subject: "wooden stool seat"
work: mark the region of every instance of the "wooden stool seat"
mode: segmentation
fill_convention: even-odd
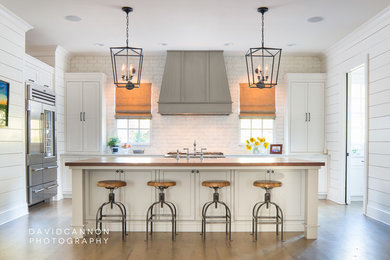
[[[148,182],[147,183],[148,186],[159,187],[167,187],[165,188],[177,185],[175,181],[150,181]]]
[[[278,181],[268,180],[258,180],[253,183],[253,186],[263,188],[273,188],[280,187],[282,186],[282,182]]]
[[[117,180],[102,180],[104,181],[99,181],[97,184],[98,187],[103,187],[109,189],[117,188],[122,187],[127,185],[126,182]]]
[[[212,180],[214,181],[204,181],[202,182],[202,186],[213,188],[220,188],[228,186],[230,186],[230,182],[228,181]]]

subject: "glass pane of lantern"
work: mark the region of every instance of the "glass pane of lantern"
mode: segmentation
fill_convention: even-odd
[[[139,87],[142,69],[142,62],[143,58],[142,53],[142,49],[136,48],[112,48],[111,51],[114,68],[114,83],[118,83],[120,87],[125,87],[129,86],[128,81],[135,85],[135,87]]]
[[[269,88],[274,86],[277,84],[277,80],[279,67],[280,53],[280,49],[253,48],[247,53],[246,58],[248,66],[248,74],[251,87],[265,88]]]

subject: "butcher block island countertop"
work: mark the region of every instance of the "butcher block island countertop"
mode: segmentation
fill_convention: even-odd
[[[231,185],[220,190],[221,199],[228,204],[232,212],[232,232],[239,232],[248,232],[248,242],[252,241],[250,235],[252,219],[251,215],[253,206],[257,203],[264,200],[264,190],[253,186],[253,181],[265,179],[282,181],[282,186],[272,190],[272,199],[283,209],[285,232],[303,232],[307,239],[316,239],[318,226],[318,173],[320,168],[326,164],[322,162],[305,160],[287,157],[253,157],[219,158],[206,158],[202,161],[198,158],[192,158],[188,161],[184,157],[178,161],[174,158],[148,157],[102,156],[85,160],[66,162],[72,173],[72,235],[76,238],[84,237],[86,229],[94,229],[96,212],[100,205],[106,201],[108,194],[106,190],[97,186],[97,181],[108,180],[121,180],[128,184],[116,190],[116,198],[126,206],[128,212],[127,225],[129,231],[144,232],[146,211],[158,196],[156,189],[147,186],[147,181],[175,181],[177,185],[168,189],[166,193],[166,200],[174,203],[178,209],[177,224],[177,232],[201,232],[201,211],[203,204],[212,199],[213,190],[202,186],[202,181],[213,180],[229,181]],[[104,228],[114,231],[120,231],[120,226],[116,223],[106,223]],[[275,225],[260,225],[260,232],[274,232]],[[224,225],[210,225],[210,232],[223,232]],[[169,231],[169,225],[156,225],[156,231]],[[215,214],[221,213],[217,208]],[[262,212],[266,215],[271,212]],[[232,235],[234,241],[234,233]]]
[[[269,157],[260,158],[256,157],[228,158],[205,158],[202,163],[199,158],[192,158],[188,161],[184,158],[182,158],[178,161],[173,158],[140,157],[98,157],[89,159],[72,162],[66,162],[64,166],[79,167],[110,166],[123,167],[139,166],[150,167],[225,167],[223,166],[232,167],[243,167],[247,166],[251,167],[258,166],[267,166],[271,167],[280,166],[309,166],[320,167],[326,164],[323,162],[317,162],[291,158]]]

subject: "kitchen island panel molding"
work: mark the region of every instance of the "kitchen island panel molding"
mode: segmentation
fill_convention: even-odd
[[[166,166],[172,163],[171,159],[145,157],[137,159],[143,161],[142,165],[131,163],[131,158],[125,158],[121,160],[97,158],[83,161],[66,163],[72,171],[73,199],[74,203],[72,211],[73,227],[76,231],[74,237],[81,237],[81,229],[85,227],[94,228],[95,224],[95,218],[94,214],[99,204],[106,200],[107,194],[103,189],[96,187],[96,181],[104,179],[117,179],[124,180],[130,184],[117,192],[117,198],[124,202],[129,211],[128,224],[130,231],[145,231],[145,211],[157,197],[157,192],[146,185],[148,180],[173,180],[177,182],[176,186],[170,188],[167,192],[167,199],[177,204],[179,212],[178,219],[178,231],[200,232],[200,209],[212,192],[206,190],[200,183],[204,180],[219,179],[231,181],[231,187],[225,187],[222,191],[221,197],[230,207],[233,213],[232,231],[237,232],[249,232],[251,228],[251,210],[252,204],[261,200],[263,193],[261,189],[252,187],[253,181],[264,177],[266,171],[272,169],[276,172],[270,177],[284,181],[282,188],[273,190],[273,197],[282,207],[286,216],[285,225],[286,231],[303,231],[308,239],[316,239],[317,235],[318,223],[317,203],[318,199],[318,170],[325,164],[321,162],[310,162],[283,158],[245,158],[245,163],[238,164],[234,158],[214,159],[212,166],[208,166],[207,161],[201,162],[178,163],[173,166]],[[170,227],[166,224],[156,225],[155,231],[168,231]],[[113,222],[104,226],[112,231],[117,231],[121,228]],[[274,225],[261,225],[260,231],[274,231]],[[214,225],[210,231],[223,231],[224,225]],[[269,167],[270,161],[277,161],[274,167]],[[104,163],[94,166],[90,163],[97,161]],[[148,166],[147,161],[155,163]],[[120,162],[115,167],[114,161]],[[105,161],[109,166],[103,166]],[[247,192],[253,188],[253,193]],[[123,164],[127,160],[127,166]],[[225,166],[230,164],[235,166]],[[185,213],[180,213],[181,209]]]

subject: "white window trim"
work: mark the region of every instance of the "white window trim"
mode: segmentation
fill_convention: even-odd
[[[138,143],[132,143],[128,142],[128,144],[130,144],[133,146],[138,146],[136,147],[143,146],[150,146],[151,144],[151,136],[152,120],[148,119],[135,119],[139,121],[142,120],[149,120],[150,122],[150,127],[148,128],[140,128],[142,127],[134,128],[130,128],[129,125],[129,120],[132,120],[130,119],[123,119],[127,121],[127,127],[125,128],[118,128],[117,125],[117,120],[122,120],[120,119],[116,119],[115,123],[116,129],[116,134],[118,137],[118,130],[126,130],[127,132],[127,139],[129,140],[130,138],[129,133],[130,135],[130,130],[138,130],[138,134],[141,130],[149,130],[150,134],[149,141],[148,143],[142,143],[136,142]],[[121,145],[125,143],[121,141]],[[140,126],[140,123],[137,124]]]
[[[246,120],[244,119],[239,119],[239,134],[238,138],[239,146],[246,146],[246,144],[245,142],[241,142],[242,130],[250,130],[250,136],[253,136],[252,133],[253,130],[261,130],[263,134],[264,129],[265,130],[272,130],[272,137],[273,135],[272,141],[270,141],[266,140],[271,144],[273,144],[275,139],[275,121],[273,118],[273,128],[263,128],[263,122],[262,120],[261,123],[261,128],[252,129],[252,120],[254,119],[250,119],[250,129],[248,128],[241,128],[241,120]],[[263,120],[263,118],[253,118],[256,119],[261,119]]]

